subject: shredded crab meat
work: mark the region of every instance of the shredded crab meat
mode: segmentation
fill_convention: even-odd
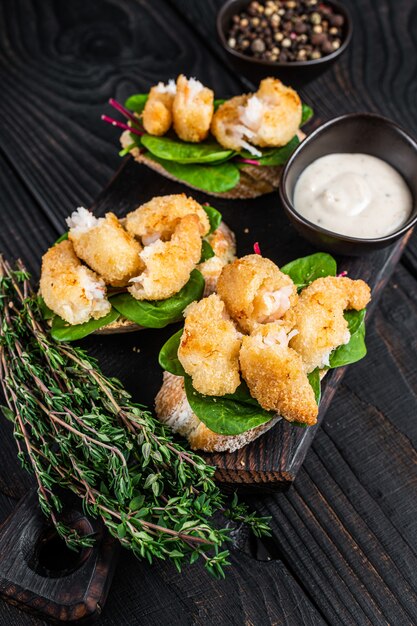
[[[192,77],[188,79],[189,94],[190,98],[194,98],[196,96],[201,92],[204,87],[202,83],[196,79]]]
[[[264,292],[255,298],[254,305],[254,310],[257,315],[257,321],[262,324],[275,321],[281,318],[290,308],[290,297],[292,294],[293,290],[291,285],[286,285],[277,290]]]
[[[75,211],[66,219],[66,223],[69,229],[75,234],[80,234],[86,232],[100,224],[103,220],[103,218],[97,218],[89,211],[84,207],[78,207],[76,211]]]
[[[91,301],[97,301],[105,299],[106,287],[104,281],[100,279],[94,280],[89,276],[87,272],[85,267],[79,267],[79,273],[80,281],[81,285],[84,290],[86,297]]]
[[[239,107],[239,115],[242,122],[244,126],[256,132],[259,128],[261,124],[263,115],[266,107],[262,101],[255,95],[249,97],[245,105]],[[253,131],[252,136],[255,134]]]
[[[176,83],[174,79],[170,79],[167,84],[160,82],[156,85],[155,90],[156,92],[161,93],[166,93],[174,95],[176,94]]]

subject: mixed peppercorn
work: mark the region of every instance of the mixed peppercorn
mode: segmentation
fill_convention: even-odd
[[[227,38],[229,47],[243,54],[262,60],[283,62],[315,60],[332,53],[338,49],[342,43],[344,16],[336,13],[332,7],[316,0],[267,0],[259,1],[255,0],[250,3],[245,11],[233,16]]]

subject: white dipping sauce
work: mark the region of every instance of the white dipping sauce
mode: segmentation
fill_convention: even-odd
[[[326,229],[336,233],[361,238],[379,238],[394,232],[405,223],[412,210],[413,200],[412,195],[405,181],[395,169],[383,160],[367,154],[355,153],[336,153],[324,156],[314,161],[301,173],[294,190],[294,206],[297,212],[310,221]]]

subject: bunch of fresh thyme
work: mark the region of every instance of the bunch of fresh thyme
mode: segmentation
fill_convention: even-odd
[[[34,474],[37,482],[40,506],[70,547],[90,546],[94,538],[79,535],[60,521],[63,504],[59,495],[62,488],[71,490],[82,499],[85,511],[92,516],[100,516],[111,533],[138,556],[152,562],[153,558],[171,558],[179,571],[186,558],[192,563],[200,556],[204,558],[206,568],[215,576],[224,576],[223,566],[227,564],[228,552],[225,545],[230,533],[228,528],[218,529],[210,520],[215,511],[221,511],[232,520],[249,524],[257,535],[268,533],[267,521],[252,514],[235,498],[227,507],[225,498],[213,481],[214,469],[206,464],[202,458],[183,448],[150,413],[134,402],[118,380],[104,376],[93,359],[82,350],[66,344],[55,343],[45,331],[34,292],[31,288],[27,271],[20,262],[14,270],[5,259],[0,258],[0,376],[7,406],[2,408],[6,416],[13,422],[19,457],[23,466]]]

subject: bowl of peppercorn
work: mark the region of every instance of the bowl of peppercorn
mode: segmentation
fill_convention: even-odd
[[[222,45],[236,70],[254,82],[269,76],[277,77],[287,84],[298,88],[321,74],[343,54],[350,42],[352,33],[352,20],[346,8],[336,0],[234,0],[227,0],[219,12],[217,19],[217,31]]]

